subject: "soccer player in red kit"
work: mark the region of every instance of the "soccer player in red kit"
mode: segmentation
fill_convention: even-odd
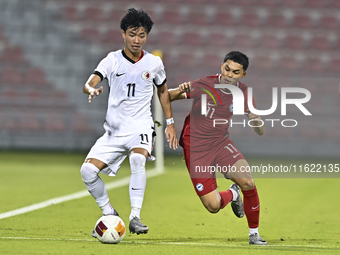
[[[249,62],[248,57],[240,52],[234,51],[227,54],[221,66],[221,74],[203,78],[190,82],[181,83],[178,88],[169,90],[171,101],[182,99],[193,99],[193,104],[190,112],[185,120],[180,139],[180,144],[183,148],[186,165],[196,192],[206,209],[212,213],[216,213],[230,202],[235,215],[240,218],[246,215],[249,228],[249,243],[259,245],[268,244],[260,236],[258,231],[260,207],[258,193],[247,162],[241,152],[238,151],[235,145],[229,137],[228,127],[233,114],[233,97],[230,90],[223,88],[215,89],[215,84],[227,84],[236,86],[242,90],[245,100],[244,110],[258,136],[264,133],[263,123],[260,117],[250,112],[247,103],[248,86],[238,80],[245,77]],[[216,181],[216,171],[222,172],[226,178],[234,182],[227,191],[218,191]],[[206,113],[202,115],[202,106],[206,103]],[[240,188],[243,194],[243,204],[240,192]],[[206,95],[203,102],[202,95]]]

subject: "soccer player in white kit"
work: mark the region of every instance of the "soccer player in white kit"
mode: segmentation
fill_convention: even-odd
[[[125,158],[129,156],[131,175],[129,190],[131,209],[129,229],[131,233],[147,233],[149,229],[140,221],[140,213],[142,206],[146,184],[145,164],[148,157],[151,156],[152,144],[155,132],[151,109],[151,102],[155,84],[161,105],[167,120],[167,125],[165,133],[170,148],[177,149],[178,143],[173,120],[169,94],[166,83],[166,76],[163,64],[161,59],[143,50],[143,46],[152,27],[153,23],[149,15],[142,10],[137,10],[133,8],[129,8],[126,15],[121,19],[120,26],[125,44],[124,49],[109,53],[99,64],[84,86],[83,92],[89,95],[89,103],[95,97],[102,93],[104,87],[95,88],[103,79],[107,79],[110,88],[108,102],[108,106],[104,128],[106,132],[96,142],[88,154],[80,170],[82,177],[87,189],[95,199],[98,205],[102,209],[103,215],[118,215],[117,211],[111,206],[105,185],[98,174],[102,172],[110,176],[115,176]]]

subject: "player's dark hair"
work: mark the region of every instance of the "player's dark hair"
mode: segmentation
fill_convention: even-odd
[[[120,27],[125,33],[128,28],[136,28],[143,27],[146,31],[147,35],[151,30],[153,25],[154,24],[150,17],[148,13],[141,9],[137,10],[134,8],[129,8],[126,15],[121,19],[120,23]]]
[[[246,71],[249,65],[249,61],[248,57],[244,54],[238,51],[231,51],[233,52],[229,52],[225,57],[224,60],[223,64],[224,63],[228,60],[230,60],[242,65],[243,66],[243,70]]]

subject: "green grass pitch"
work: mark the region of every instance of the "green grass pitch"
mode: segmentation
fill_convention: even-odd
[[[340,254],[340,221],[339,217],[340,203],[338,196],[340,192],[340,178],[255,178],[261,202],[260,235],[270,244],[265,247],[249,246],[248,241],[248,230],[245,218],[239,219],[234,216],[229,205],[217,214],[211,214],[205,210],[194,191],[182,157],[165,157],[165,173],[149,179],[141,216],[143,221],[151,229],[147,235],[132,235],[128,233],[119,245],[105,245],[91,237],[91,232],[97,219],[102,215],[91,195],[0,220],[0,254],[139,254],[286,254]],[[86,153],[20,152],[0,152],[0,214],[57,197],[68,195],[85,189],[79,171]],[[130,209],[128,186],[109,190],[110,199],[127,226]],[[126,161],[115,179],[103,176],[105,183],[114,181],[130,175],[128,165]],[[222,179],[218,179],[219,190],[226,190],[232,182]],[[259,164],[268,160],[248,159],[250,164]],[[314,159],[315,163],[329,163],[337,160],[318,160]],[[147,162],[147,169],[152,168],[154,164]],[[275,159],[278,164],[285,160]]]

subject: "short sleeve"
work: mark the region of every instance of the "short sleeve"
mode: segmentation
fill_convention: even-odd
[[[100,76],[102,80],[106,78],[110,75],[113,65],[114,67],[114,62],[115,60],[113,54],[109,53],[104,59],[102,59],[95,70],[94,74],[96,74]]]
[[[156,86],[158,87],[162,87],[166,82],[166,74],[163,63],[159,57],[157,57],[159,60],[159,64],[156,72],[155,77],[153,81]]]

